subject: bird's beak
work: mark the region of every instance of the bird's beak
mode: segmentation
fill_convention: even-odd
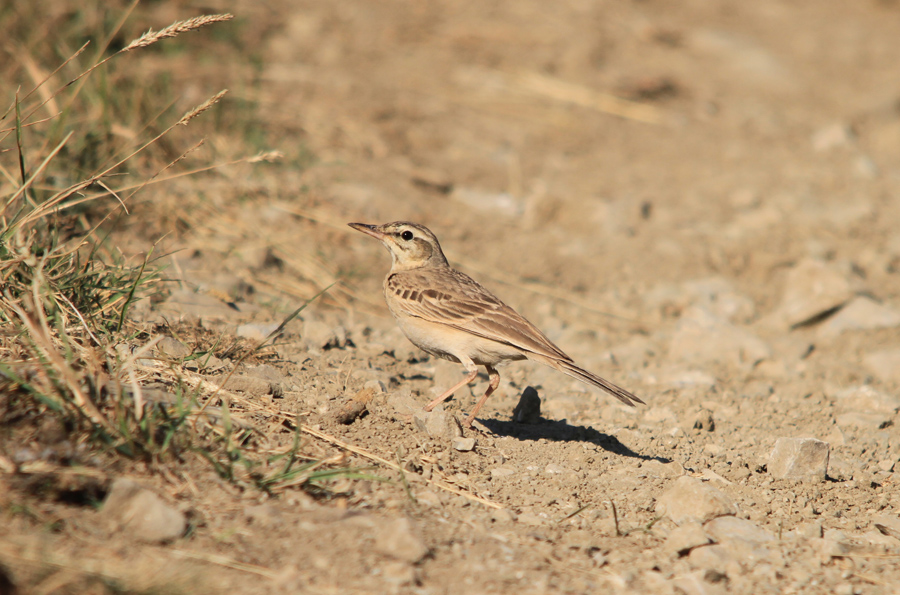
[[[381,241],[383,241],[385,237],[385,234],[378,230],[377,226],[360,223],[349,223],[348,225],[352,228],[356,230],[371,236]]]

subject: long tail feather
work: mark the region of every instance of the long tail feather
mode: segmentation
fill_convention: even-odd
[[[553,367],[569,376],[591,385],[595,386],[604,390],[624,403],[633,407],[635,403],[646,404],[642,400],[632,393],[609,381],[581,368],[572,362],[564,360],[558,360],[547,358],[533,357],[530,359],[535,359]]]

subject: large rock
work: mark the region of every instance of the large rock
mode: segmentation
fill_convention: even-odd
[[[826,477],[830,449],[828,443],[812,438],[778,438],[770,455],[767,467],[768,472],[775,478],[823,481]]]
[[[704,522],[720,516],[735,515],[739,512],[736,504],[730,497],[719,490],[692,477],[682,476],[675,481],[672,487],[659,498],[656,509],[659,514],[664,514],[678,525],[690,522]]]
[[[119,478],[114,481],[100,512],[107,523],[110,530],[123,533],[139,541],[154,543],[166,542],[182,537],[186,528],[186,520],[182,513],[164,502],[157,494],[128,479]]]
[[[779,326],[794,327],[814,320],[823,314],[841,307],[853,296],[853,290],[846,274],[830,265],[816,259],[807,259],[800,262],[788,273],[780,306],[773,315]]]

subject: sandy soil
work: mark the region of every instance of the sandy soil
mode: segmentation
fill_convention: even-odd
[[[235,376],[266,380],[230,386],[276,450],[290,445],[293,434],[271,410],[298,417],[312,431],[303,437],[311,456],[338,457],[385,481],[341,479],[330,497],[315,499],[294,488],[272,498],[230,487],[200,465],[170,475],[123,468],[189,516],[190,534],[167,545],[144,545],[100,530],[102,513],[70,503],[35,499],[36,519],[15,517],[6,550],[51,551],[79,560],[136,589],[164,583],[163,591],[267,593],[725,593],[892,593],[900,589],[900,432],[900,231],[900,86],[897,72],[900,8],[892,1],[838,2],[569,2],[548,4],[527,1],[480,3],[295,2],[230,8],[254,31],[269,27],[253,43],[261,67],[213,73],[256,106],[262,136],[289,159],[263,168],[238,167],[149,196],[158,207],[203,198],[182,211],[170,272],[179,284],[169,299],[135,313],[153,334],[256,336],[334,280],[341,282],[289,324],[271,354],[241,367]],[[378,222],[418,221],[437,233],[450,260],[524,314],[583,366],[629,388],[648,403],[634,410],[539,364],[512,363],[473,431],[474,450],[461,450],[452,417],[467,413],[488,383],[485,375],[446,405],[446,417],[424,416],[415,409],[458,378],[460,367],[428,357],[407,343],[390,318],[379,291],[390,260],[380,245],[344,226],[348,221]],[[828,444],[828,469],[806,460],[807,478],[783,478],[771,456],[778,438],[813,438]],[[512,411],[529,385],[542,398],[540,420],[513,422]],[[337,414],[367,386],[366,413],[348,425]],[[152,234],[135,222],[139,235],[118,240],[135,249]],[[226,357],[219,370],[199,370],[214,382],[234,366]],[[34,528],[58,522],[35,542]],[[202,76],[190,88],[208,90]]]

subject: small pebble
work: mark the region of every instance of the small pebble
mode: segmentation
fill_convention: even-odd
[[[453,439],[452,443],[452,447],[456,450],[461,452],[465,452],[472,451],[474,448],[476,443],[475,438],[470,437],[466,438],[458,437]]]

